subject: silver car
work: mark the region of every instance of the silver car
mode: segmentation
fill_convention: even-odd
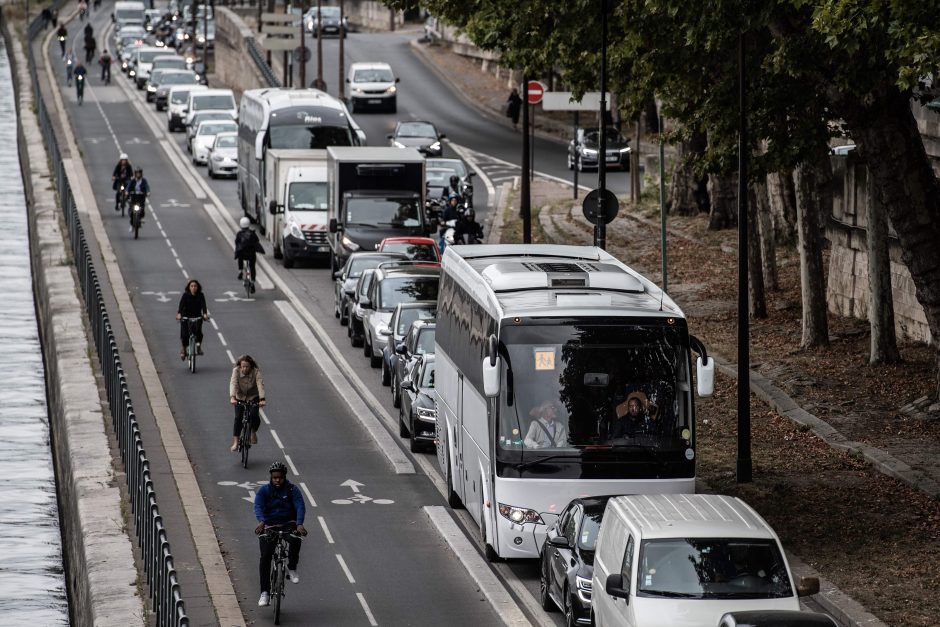
[[[402,253],[359,251],[351,254],[342,268],[333,274],[334,282],[334,316],[339,319],[342,326],[346,326],[349,322],[349,315],[348,304],[353,298],[359,278],[366,269],[373,269],[383,262],[398,260],[406,260],[407,256]]]
[[[207,164],[210,149],[215,139],[216,135],[227,132],[237,132],[237,125],[234,121],[228,120],[206,120],[199,124],[193,137],[192,144],[192,161],[194,164],[201,165]]]
[[[237,176],[237,167],[238,163],[237,156],[238,135],[234,132],[225,132],[217,134],[208,154],[208,174],[210,178],[214,178],[224,176],[233,178]]]

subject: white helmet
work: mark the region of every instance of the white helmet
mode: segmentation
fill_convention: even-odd
[[[128,155],[125,153],[120,153],[119,158],[119,160],[126,160],[128,159]]]
[[[248,228],[250,225],[250,219],[246,216],[244,216],[240,219],[239,224],[240,228]]]

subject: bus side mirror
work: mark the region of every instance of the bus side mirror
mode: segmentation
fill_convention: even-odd
[[[493,398],[498,396],[500,391],[500,383],[499,379],[500,365],[500,359],[498,355],[498,341],[495,335],[490,335],[488,341],[488,355],[484,358],[482,366],[484,393],[487,397]]]
[[[703,357],[698,357],[696,361],[697,373],[697,392],[699,397],[711,397],[714,391],[714,369],[715,363],[714,358],[707,358],[707,363],[703,362]]]
[[[256,134],[255,145],[255,159],[260,161],[263,157],[264,137],[264,132],[260,132]]]

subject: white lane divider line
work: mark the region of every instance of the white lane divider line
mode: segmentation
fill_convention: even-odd
[[[183,269],[183,265],[181,261],[178,258],[175,260],[180,269]],[[185,272],[184,273],[185,275]]]
[[[180,257],[179,256],[175,249],[172,245],[169,239],[167,238],[166,240],[169,247],[169,249],[172,255],[176,258]]]
[[[210,318],[209,322],[212,325],[213,329],[219,332],[219,327],[214,318]]]
[[[363,594],[357,592],[356,594],[365,613],[368,619],[371,626],[377,626],[378,624],[375,619],[369,607]]]
[[[228,345],[221,332],[218,332],[218,336],[219,340],[223,347],[227,347]]]
[[[295,477],[299,476],[300,474],[289,455],[285,454],[284,456],[292,472]],[[282,449],[283,451],[283,446]]]
[[[269,431],[277,446],[282,450],[284,449],[284,448],[283,444],[278,436],[276,431],[274,429],[270,429]]]
[[[334,544],[334,540],[328,528],[325,520],[322,516],[318,516],[318,520],[328,543],[330,544]]]
[[[300,485],[310,504],[310,507],[314,508],[318,506],[316,502],[310,491],[304,482],[300,482],[299,485]]]
[[[230,361],[234,364],[235,360],[235,358],[230,349],[226,349],[226,354]],[[270,424],[266,421],[265,420],[266,424]]]
[[[350,570],[346,564],[341,554],[336,554],[336,557],[350,584],[355,584],[356,582]]]
[[[271,424],[264,410],[259,408],[259,413],[262,419],[266,425],[270,425]]]

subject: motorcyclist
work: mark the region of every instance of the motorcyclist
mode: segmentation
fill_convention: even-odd
[[[56,36],[59,42],[63,58],[65,57],[66,49],[66,43],[68,36],[68,32],[64,24],[61,24],[56,32]]]
[[[120,153],[118,162],[114,168],[112,178],[112,189],[117,192],[123,183],[129,182],[134,176],[133,169],[126,153]],[[119,210],[120,206],[119,204],[121,199],[116,195],[115,210]]]
[[[459,221],[460,215],[458,210],[459,200],[459,193],[451,193],[448,197],[440,216],[439,235],[439,249],[443,252],[446,246],[445,234],[449,227],[448,222],[452,220]]]
[[[134,168],[134,176],[128,183],[127,192],[129,196],[131,206],[137,204],[141,209],[140,219],[142,224],[145,216],[146,208],[146,200],[150,193],[149,183],[142,173],[142,168]],[[132,227],[133,229],[133,211],[128,212]]]
[[[463,219],[458,220],[454,233],[454,242],[458,244],[466,243],[471,244],[482,242],[483,234],[483,229],[481,225],[475,221],[475,210],[471,208],[464,212]]]
[[[101,80],[106,84],[110,84],[111,76],[111,67],[113,60],[107,49],[105,49],[99,59],[99,64],[101,67]]]
[[[443,201],[447,202],[451,194],[455,194],[460,195],[460,178],[455,174],[450,176],[449,181],[449,185],[442,190],[441,197]]]
[[[73,71],[76,81],[76,90],[78,103],[81,104],[83,101],[84,84],[87,74],[87,70],[82,63],[81,60],[77,60]]]
[[[238,279],[242,281],[244,263],[247,262],[249,267],[252,279],[251,291],[255,292],[254,281],[257,277],[256,270],[256,257],[261,244],[257,235],[250,227],[251,223],[249,217],[243,216],[239,222],[240,230],[236,233],[235,240],[235,258],[238,263]]]

